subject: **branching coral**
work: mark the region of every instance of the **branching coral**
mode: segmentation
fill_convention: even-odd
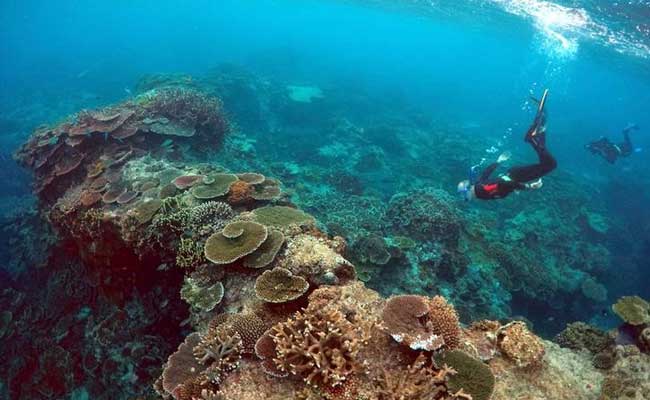
[[[193,353],[199,363],[208,366],[202,373],[202,380],[216,385],[219,385],[225,375],[237,367],[241,358],[242,342],[240,335],[232,330],[217,328],[208,330],[205,335],[201,337],[201,341],[193,349]]]
[[[205,234],[209,234],[220,231],[233,218],[235,214],[230,206],[224,202],[208,201],[190,209],[187,221],[185,228],[193,232],[201,235]]]
[[[404,368],[398,369],[389,369],[379,366],[381,373],[377,379],[377,395],[379,400],[440,400],[447,399],[447,390],[446,386],[447,376],[454,372],[446,368],[435,370],[427,366],[428,361],[424,354],[420,354],[412,364]]]
[[[458,346],[461,332],[458,317],[453,307],[442,296],[436,296],[430,299],[422,296],[410,295],[403,295],[390,298],[387,302],[383,312],[383,320],[391,336],[398,342],[403,343],[412,349],[430,351],[442,349],[450,350]]]
[[[260,338],[266,346],[258,343],[258,349],[267,348],[261,353],[268,354],[274,352],[269,347],[269,336],[274,344],[275,355],[273,362],[279,371],[292,374],[300,377],[309,384],[324,387],[330,387],[340,385],[354,374],[362,371],[364,367],[357,356],[367,337],[363,329],[349,322],[341,312],[332,307],[322,309],[308,309],[297,313],[291,318],[272,327],[267,337]]]
[[[181,238],[180,242],[176,251],[176,266],[186,269],[190,269],[195,268],[208,261],[204,258],[203,249],[201,244],[190,238]]]

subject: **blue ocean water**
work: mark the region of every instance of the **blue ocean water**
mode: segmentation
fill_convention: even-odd
[[[525,192],[502,201],[466,204],[456,198],[455,206],[467,222],[463,229],[485,224],[481,243],[504,241],[510,252],[521,251],[550,271],[545,279],[558,279],[554,286],[566,286],[556,302],[539,300],[545,294],[521,295],[528,283],[512,281],[506,296],[501,294],[502,281],[478,276],[485,271],[475,259],[468,263],[468,272],[441,279],[440,287],[413,274],[369,278],[367,284],[386,295],[404,292],[409,287],[456,296],[474,316],[501,318],[504,312],[530,321],[548,337],[560,331],[566,323],[580,318],[606,329],[619,323],[609,306],[621,295],[637,295],[650,299],[650,50],[650,1],[640,0],[623,2],[576,0],[359,1],[305,0],[79,1],[2,0],[0,8],[0,170],[3,235],[0,258],[6,283],[37,266],[20,264],[9,248],[16,246],[16,217],[25,223],[34,207],[30,174],[18,166],[11,156],[40,124],[54,124],[73,113],[122,101],[133,96],[142,77],[153,74],[209,75],[223,66],[255,76],[255,91],[267,84],[301,85],[322,88],[324,102],[308,110],[314,118],[286,114],[284,120],[255,122],[245,105],[236,109],[224,98],[224,105],[244,136],[255,139],[259,167],[269,172],[285,171],[284,184],[311,193],[307,196],[295,195],[294,202],[326,221],[328,215],[340,211],[341,204],[333,204],[335,180],[350,179],[335,196],[368,196],[387,205],[397,193],[436,187],[456,196],[456,182],[465,179],[471,165],[490,162],[503,152],[512,152],[511,165],[534,161],[534,154],[522,138],[534,114],[535,99],[549,88],[547,141],[559,164],[538,194]],[[639,127],[630,133],[635,152],[612,165],[585,150],[584,145],[605,135],[615,142],[623,141],[621,131],[631,123]],[[328,159],[327,150],[362,154],[373,145],[381,149],[384,167],[355,173],[340,153]],[[596,300],[586,293],[579,301],[570,301],[588,275],[606,289],[605,299]],[[349,120],[367,134],[364,140],[334,134],[330,118]],[[575,232],[575,247],[594,246],[569,261],[563,256],[572,247],[562,232],[553,242],[554,231]],[[390,126],[399,131],[398,139],[370,127]],[[464,253],[472,257],[479,241],[466,243]],[[317,171],[329,162],[327,174],[342,172],[338,179]],[[469,292],[483,290],[482,299],[463,297]],[[490,300],[498,311],[482,306]],[[354,244],[358,232],[347,232]],[[600,232],[597,225],[604,219],[606,227]],[[326,201],[316,201],[320,189]],[[386,240],[397,233],[383,231]],[[576,275],[559,276],[565,269]],[[548,216],[545,210],[562,211]]]

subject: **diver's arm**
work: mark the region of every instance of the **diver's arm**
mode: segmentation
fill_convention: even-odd
[[[481,174],[477,182],[481,183],[486,182],[497,167],[498,167],[499,163],[495,162],[486,167]]]

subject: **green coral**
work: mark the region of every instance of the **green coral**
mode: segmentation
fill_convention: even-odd
[[[227,174],[219,173],[215,174],[209,175],[206,180],[210,184],[203,184],[195,186],[191,189],[191,193],[195,198],[205,200],[216,198],[227,194],[231,185],[238,180],[237,176],[232,174]]]
[[[262,201],[267,200],[272,200],[280,196],[281,192],[280,186],[280,182],[274,179],[266,178],[263,182],[253,185],[253,190],[251,196],[253,199]]]
[[[250,221],[239,221],[228,224],[221,232],[211,235],[206,241],[204,248],[204,253],[207,259],[216,264],[228,264],[254,252],[267,239],[268,233],[266,226]]]
[[[134,208],[135,214],[136,219],[140,225],[144,224],[150,221],[155,215],[159,210],[163,204],[161,200],[155,199],[151,199],[149,200],[145,200],[141,202]]]
[[[283,206],[268,206],[253,210],[255,220],[263,225],[281,228],[294,224],[298,225],[314,221],[313,217],[300,210],[291,207]]]
[[[612,307],[613,311],[625,322],[632,325],[641,325],[650,323],[650,303],[638,296],[623,296]]]
[[[208,312],[214,309],[222,300],[224,293],[224,288],[221,282],[216,283],[208,286],[199,280],[191,277],[186,277],[180,292],[181,298],[187,302],[191,307],[199,311]]]
[[[4,337],[4,336],[7,332],[13,319],[13,316],[12,312],[8,311],[3,311],[0,315],[0,339]]]
[[[436,363],[441,366],[445,364],[455,370],[456,374],[451,375],[448,382],[448,386],[451,392],[456,392],[463,389],[463,391],[471,396],[473,400],[489,400],[492,394],[495,383],[495,379],[490,369],[486,364],[475,358],[459,350],[453,350],[437,355],[435,358]]]
[[[181,238],[176,254],[176,265],[182,268],[194,268],[204,263],[206,260],[203,253],[202,245],[194,240],[189,238]]]

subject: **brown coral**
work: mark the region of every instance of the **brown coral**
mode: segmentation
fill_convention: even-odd
[[[193,348],[193,353],[197,361],[202,365],[207,365],[207,368],[201,373],[203,382],[219,385],[226,374],[238,367],[241,358],[242,342],[239,334],[229,329],[224,329],[218,327],[210,330],[202,337],[200,342]]]
[[[395,369],[389,369],[379,366],[381,373],[377,379],[377,395],[379,400],[437,400],[448,399],[446,385],[447,376],[454,372],[446,368],[439,370],[435,370],[427,366],[428,361],[424,354],[419,354],[415,361],[410,365],[405,368]]]
[[[309,287],[309,283],[302,277],[293,275],[288,269],[277,267],[272,270],[267,270],[255,280],[255,293],[259,299],[263,300],[270,303],[283,303],[294,300],[306,293]]]
[[[253,313],[238,313],[236,314],[220,314],[210,322],[210,329],[225,328],[234,331],[240,336],[242,343],[242,353],[247,354],[254,354],[257,340],[265,333],[267,327],[263,320]]]
[[[216,264],[228,264],[254,252],[267,238],[268,232],[266,227],[260,224],[250,221],[241,221],[231,223],[225,226],[223,230],[210,236],[206,241],[204,251],[206,258],[210,261]]]
[[[436,296],[430,299],[424,296],[410,295],[394,296],[388,300],[383,312],[383,319],[390,335],[398,342],[403,343],[413,349],[431,351],[441,349],[451,350],[458,346],[461,331],[457,314],[452,306],[442,296]]]
[[[543,343],[540,338],[535,335],[529,330],[524,322],[519,321],[515,321],[501,327],[497,333],[497,346],[501,352],[518,366],[523,367],[534,366],[539,364],[543,358],[545,351]]]
[[[228,193],[227,202],[232,205],[244,205],[249,203],[255,200],[250,196],[253,192],[252,185],[248,183],[243,180],[239,180],[230,185],[229,191]]]
[[[263,337],[256,347],[258,355],[267,356],[271,355],[276,368],[280,371],[301,377],[306,383],[323,387],[339,386],[354,374],[363,370],[363,366],[357,355],[366,339],[364,331],[347,320],[341,312],[332,307],[323,309],[308,309],[297,313],[291,318],[286,321],[273,326],[268,334],[274,343],[274,349],[270,348],[271,344],[267,338]]]

